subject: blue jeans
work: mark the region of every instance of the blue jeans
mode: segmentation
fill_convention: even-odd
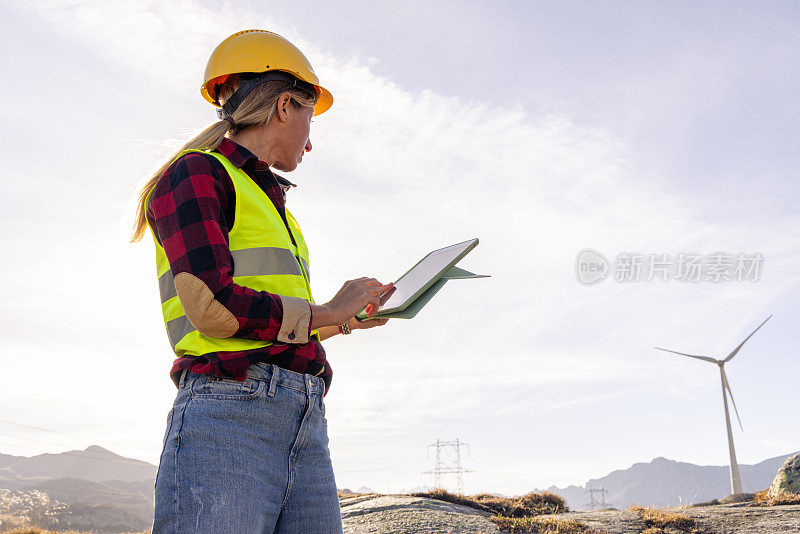
[[[155,485],[155,512],[152,534],[217,533],[337,534],[342,532],[341,514],[328,446],[327,425],[323,400],[324,384],[320,378],[287,370],[271,364],[258,363],[249,366],[245,382],[185,372],[169,417]]]

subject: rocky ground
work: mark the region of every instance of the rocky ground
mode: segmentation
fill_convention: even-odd
[[[701,524],[710,528],[712,532],[723,534],[761,534],[800,533],[800,505],[768,506],[748,506],[741,504],[731,504],[697,508],[689,508],[685,510],[686,514],[696,519]]]
[[[342,514],[345,534],[366,534],[499,533],[498,527],[487,519],[490,514],[468,507],[425,498],[405,495],[371,495],[356,497],[342,501]],[[800,505],[772,506],[752,506],[744,503],[691,508],[673,509],[668,511],[686,515],[696,520],[703,534],[777,534],[800,533]],[[577,520],[591,527],[597,532],[605,532],[609,534],[640,534],[648,528],[635,511],[617,511],[571,512],[556,517]],[[664,529],[664,534],[671,534],[685,531]]]
[[[710,534],[769,534],[800,533],[800,505],[782,506],[753,506],[748,503],[713,505],[712,506],[666,509],[671,512],[688,516],[696,520],[702,532]],[[573,519],[610,534],[638,534],[647,528],[636,512],[625,511],[572,512],[558,516]],[[664,532],[682,532],[679,530],[668,530]]]
[[[0,532],[28,527],[35,525],[45,528],[61,531],[69,530],[116,533],[138,531],[148,528],[152,520],[114,506],[93,504],[66,504],[55,499],[46,493],[38,490],[14,490],[0,489]]]
[[[428,533],[496,533],[500,532],[495,525],[486,518],[492,514],[469,507],[426,498],[403,495],[372,495],[344,500],[340,503],[345,534],[405,534]]]

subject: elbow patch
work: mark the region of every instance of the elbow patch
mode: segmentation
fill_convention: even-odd
[[[174,285],[185,314],[194,327],[202,334],[210,337],[223,338],[229,338],[239,330],[239,324],[234,315],[219,302],[214,299],[214,294],[202,280],[190,273],[183,272],[174,277]]]

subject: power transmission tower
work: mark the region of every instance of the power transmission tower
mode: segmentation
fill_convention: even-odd
[[[435,443],[428,445],[428,455],[430,452],[430,447],[436,447],[436,465],[434,469],[422,472],[422,474],[433,474],[435,480],[434,484],[435,488],[442,488],[442,475],[447,474],[455,474],[457,482],[458,494],[463,494],[463,474],[469,472],[475,472],[473,470],[462,467],[461,458],[461,447],[466,447],[469,452],[469,444],[460,441],[458,438],[454,441],[442,441],[438,439]]]
[[[602,487],[598,489],[592,488],[587,488],[585,492],[590,495],[590,507],[593,511],[599,506],[601,509],[609,507],[608,506],[605,500],[605,495],[609,492]],[[599,493],[600,497],[599,501],[595,499],[595,493]]]

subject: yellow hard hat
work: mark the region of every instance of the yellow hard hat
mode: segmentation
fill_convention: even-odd
[[[212,53],[206,67],[201,92],[205,99],[219,108],[223,108],[218,101],[217,85],[222,84],[230,74],[254,73],[270,73],[265,75],[252,77],[248,87],[241,87],[242,91],[237,90],[238,98],[230,105],[226,102],[225,110],[218,110],[218,114],[230,113],[256,84],[275,79],[284,79],[300,89],[313,90],[317,98],[314,115],[321,114],[332,105],[333,98],[330,92],[319,84],[319,80],[308,60],[298,48],[281,36],[269,31],[253,29],[235,33],[220,43]]]

